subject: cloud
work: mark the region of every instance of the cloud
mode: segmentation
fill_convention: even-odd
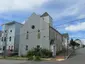
[[[77,17],[78,19],[85,18],[85,14],[82,14]]]
[[[75,25],[71,25],[66,27],[65,30],[73,32],[80,31],[85,31],[85,22],[80,22],[82,23],[78,23]]]
[[[26,21],[23,21],[22,24],[25,24]]]
[[[5,12],[17,10],[32,10],[37,8],[41,6],[45,3],[49,1],[47,0],[0,0],[0,12]]]

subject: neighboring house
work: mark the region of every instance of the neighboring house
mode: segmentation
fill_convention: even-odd
[[[4,51],[5,47],[6,45],[7,54],[12,53],[18,53],[19,46],[20,38],[20,29],[23,25],[20,23],[13,21],[2,25],[2,29],[3,33],[2,36],[3,48]]]
[[[2,31],[0,31],[0,54],[3,53],[3,48],[2,45],[3,47],[2,38]]]
[[[64,33],[63,35],[62,33],[63,39],[63,43],[62,43],[64,48],[67,49],[69,46],[69,37],[68,33]]]
[[[80,46],[81,48],[83,45],[82,41],[80,39],[76,39],[75,42],[81,45]]]
[[[56,56],[56,53],[62,50],[62,46],[63,38],[61,34],[56,30],[54,29],[52,25],[54,25],[52,23],[52,19],[50,15],[46,12],[42,15],[41,16],[34,13],[28,18],[23,26],[20,31],[20,35],[21,33],[20,37],[19,52],[19,56],[24,55],[26,55],[28,51],[32,49],[32,48],[37,46],[38,45],[43,48],[45,48],[51,50],[53,52],[53,56]]]

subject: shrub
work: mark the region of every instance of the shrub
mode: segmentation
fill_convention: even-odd
[[[41,57],[45,58],[52,57],[52,52],[49,50],[45,49],[41,49]]]
[[[33,60],[38,61],[40,61],[40,59],[41,61],[40,56],[34,56]]]
[[[32,56],[34,55],[34,51],[32,50],[30,50],[29,52],[28,50],[27,57]]]
[[[33,50],[28,51],[27,56],[29,60],[33,59],[34,60],[40,60],[40,56],[41,57],[45,58],[52,57],[52,52],[46,49],[41,48],[37,47],[35,48],[31,49]]]

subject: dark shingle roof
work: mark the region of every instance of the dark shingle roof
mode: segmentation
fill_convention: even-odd
[[[14,21],[10,21],[12,22],[9,22],[2,25],[9,25],[17,23],[21,24],[21,23]]]
[[[50,15],[46,12],[42,15],[41,16],[41,17],[48,16]]]

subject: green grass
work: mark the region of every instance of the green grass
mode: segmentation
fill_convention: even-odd
[[[25,57],[19,57],[13,56],[15,57],[5,57],[5,58],[2,56],[0,56],[0,59],[5,59],[16,60],[27,60],[27,58]]]

